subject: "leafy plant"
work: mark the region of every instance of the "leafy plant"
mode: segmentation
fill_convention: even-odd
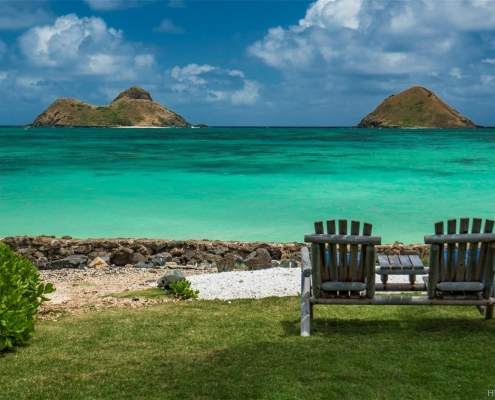
[[[39,276],[37,269],[32,265],[30,261],[19,255],[15,255],[7,245],[0,243],[0,351],[15,349],[17,345],[25,343],[32,335],[34,331],[35,316],[41,303],[48,300],[44,295],[55,290],[51,283],[43,284]]]
[[[183,300],[190,299],[194,299],[198,298],[199,290],[194,290],[190,289],[191,282],[186,280],[181,281],[173,282],[169,284],[170,289],[169,292],[173,294],[177,298]]]

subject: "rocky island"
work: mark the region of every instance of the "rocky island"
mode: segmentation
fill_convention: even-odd
[[[58,99],[36,118],[31,126],[40,127],[52,126],[59,127],[113,127],[126,126],[149,127],[189,127],[193,126],[181,116],[157,103],[151,97],[150,93],[139,87],[133,86],[119,94],[108,106],[96,106],[76,99],[68,98]]]
[[[475,128],[476,126],[472,121],[462,115],[443,101],[431,91],[423,87],[415,86],[399,93],[391,96],[386,99],[371,113],[366,116],[357,126],[364,128]]]

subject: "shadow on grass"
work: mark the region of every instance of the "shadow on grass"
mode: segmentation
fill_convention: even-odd
[[[189,399],[376,399],[405,398],[462,399],[486,397],[486,390],[495,386],[495,349],[493,345],[495,322],[483,320],[474,307],[316,306],[311,338],[299,337],[298,298],[270,298],[261,300],[183,302],[136,310],[114,309],[41,324],[31,346],[9,360],[9,366],[0,364],[0,382],[5,398],[89,399],[93,398],[124,399],[184,398]]]

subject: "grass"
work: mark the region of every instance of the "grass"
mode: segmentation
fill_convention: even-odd
[[[303,339],[299,335],[299,298],[292,297],[231,301],[195,301],[175,302],[143,309],[116,309],[72,316],[39,323],[35,335],[29,345],[0,359],[0,399],[11,399],[301,399],[468,399],[487,398],[487,391],[495,389],[495,321],[485,321],[474,307],[317,306],[312,324],[312,337]]]
[[[147,299],[150,299],[164,297],[173,297],[169,294],[164,289],[158,288],[150,288],[148,289],[116,293],[106,294],[105,297],[128,298],[134,298],[139,297]]]
[[[81,282],[77,282],[72,285],[75,287],[93,287],[97,285],[93,284],[92,284],[88,282],[80,281]]]

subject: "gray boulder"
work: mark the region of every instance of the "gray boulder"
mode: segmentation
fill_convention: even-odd
[[[264,248],[259,248],[253,252],[244,260],[244,264],[251,270],[267,269],[272,267],[271,257],[268,251]]]
[[[168,252],[160,252],[153,256],[155,258],[165,258],[166,263],[167,262],[172,261],[172,255]]]
[[[87,264],[88,257],[84,255],[78,255],[71,255],[62,259],[53,261],[46,264],[46,268],[49,269],[73,268],[76,268],[83,264]]]
[[[134,268],[154,268],[155,265],[151,262],[147,262],[141,261],[135,264],[134,263]]]
[[[170,288],[169,284],[174,282],[186,280],[185,276],[182,271],[178,270],[173,270],[175,271],[169,271],[164,275],[157,280],[158,287],[163,287],[163,288],[168,290]]]
[[[127,264],[131,264],[133,263],[134,251],[131,249],[123,247],[116,249],[112,254],[111,253],[110,260],[111,264],[113,264],[117,266],[124,266]]]
[[[155,257],[151,259],[151,262],[156,266],[164,266],[167,261],[166,262],[166,258],[162,257]]]

